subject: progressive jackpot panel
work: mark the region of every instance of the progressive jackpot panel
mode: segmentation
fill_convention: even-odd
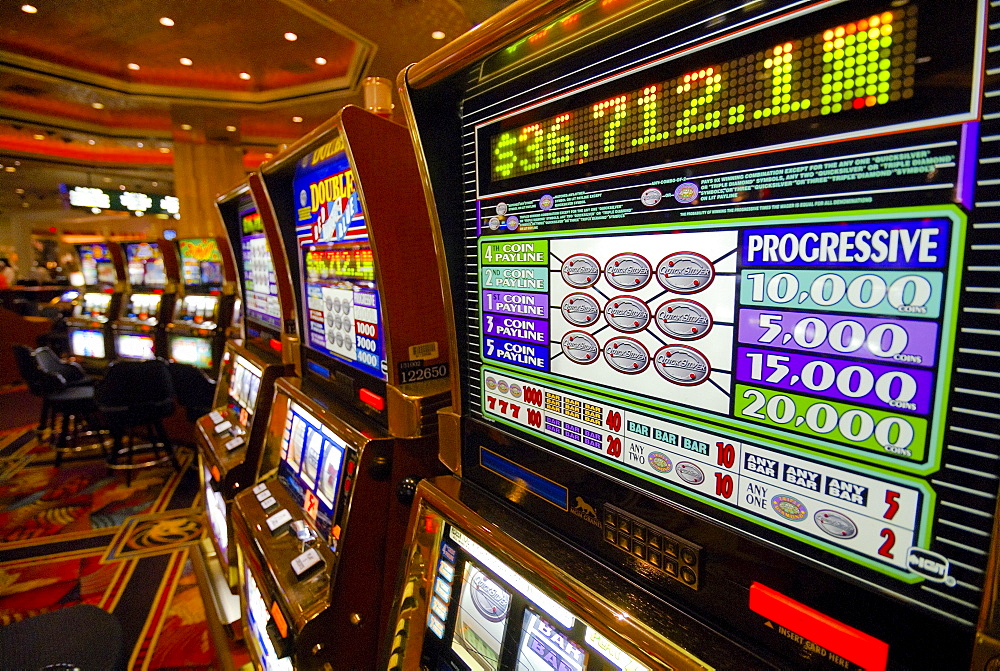
[[[518,502],[539,511],[561,510],[590,526],[600,528],[604,543],[593,550],[682,590],[702,591],[707,549],[640,520],[604,499],[593,472],[685,510],[926,610],[958,627],[972,628],[980,610],[996,496],[995,434],[987,358],[990,306],[981,252],[989,249],[991,193],[993,156],[983,86],[987,12],[983,2],[948,8],[925,2],[768,3],[745,14],[695,2],[685,15],[593,18],[589,47],[573,30],[604,9],[586,4],[449,79],[462,93],[463,218],[441,213],[443,233],[461,228],[464,257],[452,253],[453,291],[462,298],[456,317],[468,356],[463,362],[466,427],[462,467],[489,487],[528,489]],[[531,450],[539,447],[582,468],[565,470]]]
[[[594,455],[639,472],[647,480],[734,510],[757,522],[777,527],[881,569],[897,568],[907,578],[907,550],[926,537],[930,491],[917,479],[882,474],[876,483],[869,476],[885,467],[917,474],[937,469],[950,359],[943,319],[954,320],[954,287],[944,274],[953,235],[965,223],[957,210],[945,209],[936,217],[924,208],[917,222],[900,213],[838,213],[831,216],[723,222],[672,230],[671,234],[602,235],[599,229],[582,236],[480,238],[483,413],[535,433],[587,457]],[[722,420],[746,430],[747,440],[733,440],[733,434],[692,432],[687,419]],[[901,253],[901,239],[911,240],[910,254]],[[784,439],[771,449],[757,442]],[[509,375],[513,367],[534,375]],[[559,380],[560,386],[534,383]]]

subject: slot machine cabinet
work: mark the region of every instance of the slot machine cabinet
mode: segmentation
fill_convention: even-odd
[[[399,582],[392,623],[379,667],[391,671],[420,668],[473,669],[553,668],[571,671],[676,669],[685,671],[716,668],[749,669],[768,668],[759,658],[709,630],[691,628],[684,613],[656,607],[636,597],[634,585],[499,502],[474,485],[449,475],[420,482],[409,528],[410,540]],[[673,640],[663,636],[662,631],[678,631]],[[701,650],[702,658],[689,651]]]
[[[247,337],[227,342],[222,358],[212,411],[196,421],[197,440],[201,462],[202,483],[211,533],[203,555],[204,564],[225,576],[228,587],[235,596],[238,579],[230,520],[233,497],[237,494],[276,472],[279,456],[263,449],[276,378],[294,373],[294,366],[281,358],[287,349],[281,344],[296,337],[292,291],[287,273],[276,272],[270,246],[265,238],[264,225],[251,194],[249,184],[244,184],[219,198],[217,207],[228,238],[227,253],[232,257],[228,263],[239,278],[247,312],[241,328],[248,330]],[[289,319],[282,319],[282,302],[292,302]],[[279,264],[284,264],[282,247],[278,247]],[[211,589],[214,597],[221,602],[226,595],[219,596]]]
[[[410,160],[409,136],[404,127],[353,106],[348,106],[281,155],[260,167],[265,194],[258,198],[262,211],[270,210],[279,225],[292,275],[296,276],[301,343],[300,376],[346,407],[366,416],[398,438],[415,438],[436,432],[436,410],[449,402],[448,370],[449,346],[443,324],[444,312],[436,273],[429,269],[434,257],[428,217],[418,206],[424,202],[415,161]]]
[[[115,356],[120,358],[149,359],[167,355],[166,324],[172,320],[177,293],[179,289],[179,263],[176,244],[171,241],[162,239],[153,241],[123,243],[128,288],[123,297],[120,311],[112,326]]]
[[[256,493],[237,494],[233,511],[235,529],[256,530],[256,537],[235,533],[247,570],[241,570],[241,578],[252,576],[256,592],[243,583],[244,598],[257,594],[285,614],[286,633],[281,636],[295,640],[288,653],[297,664],[311,667],[329,661],[336,668],[367,667],[377,656],[378,636],[386,628],[398,558],[401,556],[415,480],[444,472],[437,459],[436,410],[449,403],[448,344],[434,250],[419,174],[406,129],[351,105],[261,169],[267,207],[252,183],[250,185],[262,211],[271,210],[281,232],[292,276],[295,277],[302,334],[297,381],[283,377],[276,384],[271,431],[285,432],[285,415],[298,407],[316,422],[307,435],[325,436],[324,430],[352,444],[351,434],[367,436],[370,468],[362,450],[350,509],[363,512],[351,516],[349,528],[340,522],[340,540],[321,531],[319,551],[324,563],[313,580],[327,586],[315,594],[291,591],[283,581],[266,582],[260,571],[287,571],[297,544],[281,537],[272,537],[260,516],[273,519],[280,511],[261,512]],[[267,495],[310,528],[322,527],[323,510],[288,471],[297,471],[306,460],[282,461],[278,478],[262,485],[261,497]],[[292,428],[292,454],[314,447]],[[283,599],[311,598],[313,602],[296,604]],[[289,416],[289,426],[303,421]]]
[[[73,303],[72,314],[67,319],[67,323],[71,354],[89,371],[103,371],[113,358],[114,346],[112,323],[120,311],[123,293],[126,285],[124,256],[120,244],[111,242],[76,245],[77,252],[84,281],[83,289]]]
[[[977,668],[996,663],[997,422],[995,264],[997,194],[993,57],[997,8],[980,1],[948,6],[914,0],[901,3],[546,3],[519,2],[404,73],[400,87],[434,210],[456,331],[453,385],[460,403],[442,417],[442,458],[464,479],[480,485],[640,586],[654,603],[682,609],[779,668]],[[637,528],[672,541],[670,554],[625,531]]]
[[[214,377],[217,373],[225,344],[227,330],[232,320],[237,291],[236,280],[236,269],[232,253],[223,253],[220,241],[214,238],[180,239],[178,243],[182,280],[172,320],[166,325],[169,356],[170,360],[190,364],[207,371]]]
[[[269,452],[281,455],[277,476],[235,496],[232,521],[238,551],[244,634],[256,666],[282,668],[365,668],[373,661],[384,618],[380,594],[386,574],[394,575],[396,564],[387,565],[383,544],[393,542],[386,537],[396,493],[392,477],[395,441],[364,418],[326,409],[294,378],[279,378],[266,439]]]

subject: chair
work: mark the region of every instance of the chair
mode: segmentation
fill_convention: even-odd
[[[162,463],[169,459],[179,471],[180,465],[173,447],[162,422],[174,412],[175,395],[167,364],[163,359],[147,360],[119,360],[112,363],[95,389],[95,400],[106,426],[110,430],[114,443],[109,459],[109,468],[126,470],[126,484],[130,486],[132,470]],[[138,445],[140,449],[151,448],[152,459],[136,463],[136,429],[144,428],[147,443]],[[127,456],[126,464],[119,461]]]
[[[122,628],[116,616],[93,605],[77,604],[0,627],[0,669],[85,669],[89,671],[123,671],[128,663]]]
[[[78,363],[65,361],[61,359],[53,349],[47,346],[43,346],[34,350],[33,354],[43,372],[61,375],[64,379],[68,387],[94,386],[98,378],[88,375]]]
[[[187,421],[193,422],[211,411],[214,401],[216,382],[210,378],[200,369],[192,365],[178,362],[170,362],[169,370],[178,403],[185,409]]]
[[[47,428],[53,431],[58,423],[59,429],[56,441],[52,448],[56,451],[55,465],[60,465],[65,452],[75,452],[86,448],[79,445],[82,424],[92,427],[99,426],[95,421],[95,391],[93,385],[69,386],[61,374],[44,370],[32,351],[24,345],[14,345],[13,351],[16,364],[31,393],[41,398],[43,402],[38,431],[41,437]],[[103,441],[99,445],[103,450]]]

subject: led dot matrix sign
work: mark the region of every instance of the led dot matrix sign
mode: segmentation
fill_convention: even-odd
[[[762,127],[768,119],[771,125],[883,105],[912,97],[915,14],[900,9],[870,16],[720,64],[711,65],[530,124],[517,131],[507,131],[491,136],[493,178],[504,179],[550,169],[568,163],[580,163],[645,151],[703,138]]]

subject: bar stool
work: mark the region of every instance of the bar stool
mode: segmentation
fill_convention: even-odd
[[[60,466],[64,454],[99,447],[104,450],[103,440],[96,428],[100,425],[96,420],[95,390],[93,385],[69,386],[62,374],[44,371],[32,350],[22,345],[14,345],[13,351],[18,370],[32,394],[41,398],[43,402],[38,431],[39,436],[44,437],[45,429],[50,429],[49,441],[58,424],[58,431],[55,442],[52,446],[56,453],[55,465]],[[80,436],[87,432],[98,436],[97,445],[80,444]]]
[[[96,404],[113,439],[113,447],[108,460],[108,468],[126,470],[126,486],[131,485],[132,470],[156,465],[170,460],[176,469],[180,471],[180,464],[162,422],[174,412],[174,392],[166,362],[161,359],[140,360],[119,360],[112,363],[95,389]],[[136,431],[141,428],[144,432],[145,443],[136,444]],[[134,461],[137,454],[147,458],[139,462]]]
[[[211,379],[204,371],[190,364],[175,362],[169,362],[169,370],[176,395],[176,400],[185,410],[186,417],[189,422],[193,422],[211,411],[215,395],[216,381]]]

